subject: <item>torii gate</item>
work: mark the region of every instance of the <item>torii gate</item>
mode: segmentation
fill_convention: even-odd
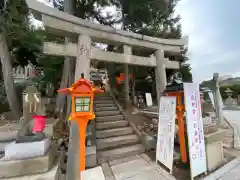
[[[180,65],[180,61],[171,61],[163,56],[166,54],[176,56],[180,55],[183,46],[187,45],[188,41],[188,37],[181,39],[162,39],[143,35],[115,29],[116,28],[93,23],[89,21],[81,19],[66,13],[57,10],[34,0],[26,0],[28,6],[32,11],[33,14],[36,19],[43,21],[44,26],[47,31],[67,37],[76,37],[77,43],[58,44],[50,42],[44,42],[43,51],[45,54],[62,56],[71,56],[76,58],[75,81],[81,77],[81,73],[84,73],[85,77],[89,80],[90,60],[92,59],[110,62],[120,63],[125,65],[124,71],[125,77],[125,102],[129,103],[129,93],[128,64],[135,65],[153,67],[155,68],[156,84],[158,98],[159,100],[160,93],[165,89],[167,82],[166,73],[166,69],[179,69]],[[106,51],[102,51],[92,46],[92,42],[105,43],[105,44],[122,45],[123,47],[123,53],[110,52]],[[145,57],[137,56],[132,54],[132,48],[140,49],[143,51],[147,51],[155,56]],[[74,134],[78,133],[75,125],[73,124],[71,128],[72,130],[72,138],[75,138]],[[74,147],[70,145],[69,152],[74,152],[78,153],[78,149],[72,150]],[[74,161],[74,154],[68,154],[72,156],[72,160]],[[74,141],[78,141],[76,138]],[[80,147],[76,145],[77,148]]]

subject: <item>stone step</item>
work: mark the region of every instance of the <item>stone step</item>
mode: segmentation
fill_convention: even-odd
[[[124,120],[119,120],[121,121],[106,122],[97,122],[96,125],[96,129],[99,130],[114,128],[117,128],[124,127],[128,126],[128,121]]]
[[[135,144],[137,145],[133,145],[124,147],[111,150],[99,151],[97,154],[97,159],[99,164],[110,161],[126,157],[131,156],[133,156],[144,152],[145,150],[144,146],[141,144]]]
[[[95,109],[96,112],[103,111],[114,111],[118,110],[118,107],[116,106],[112,106],[110,107],[99,107]]]
[[[223,140],[223,147],[229,148],[233,148],[234,146],[234,142],[233,137],[229,138],[225,137]]]
[[[110,94],[108,93],[98,93],[97,95],[96,93],[96,97],[101,97],[110,96]]]
[[[94,104],[115,104],[113,100],[94,100]]]
[[[102,107],[110,107],[117,106],[113,103],[109,103],[111,104],[95,104],[93,105],[97,108]]]
[[[139,139],[137,135],[133,134],[129,135],[127,135],[115,137],[105,138],[101,139],[97,139],[96,143],[97,149],[98,150],[109,148],[112,148],[118,146],[129,144],[135,143],[139,141]]]
[[[131,134],[133,133],[133,129],[130,127],[125,127],[123,128],[117,128],[104,130],[98,131],[96,131],[96,137],[99,138],[104,138],[117,136]]]
[[[230,137],[234,135],[234,131],[232,130],[228,130],[225,135],[227,137],[229,137],[230,135]]]
[[[96,121],[99,122],[106,122],[111,121],[112,122],[122,120],[124,120],[124,116],[120,114],[121,115],[110,116],[100,117],[96,117]]]
[[[103,111],[95,112],[95,114],[97,117],[100,116],[112,116],[121,114],[121,112],[117,110],[118,111]]]
[[[102,100],[112,100],[114,99],[110,96],[97,96],[93,99],[97,101]]]

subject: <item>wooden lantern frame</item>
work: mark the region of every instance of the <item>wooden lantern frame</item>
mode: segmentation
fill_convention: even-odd
[[[86,170],[85,169],[85,157],[86,151],[85,147],[86,133],[86,128],[89,120],[93,120],[95,117],[95,115],[93,111],[93,104],[94,94],[97,93],[101,93],[105,91],[98,89],[94,88],[91,82],[83,78],[80,78],[76,83],[71,86],[73,87],[57,90],[59,91],[57,92],[70,94],[72,97],[72,111],[69,119],[72,121],[76,121],[77,124],[79,129],[79,134],[80,144],[79,142],[80,148],[79,146],[80,152],[79,162],[80,164],[80,171]],[[89,111],[76,111],[76,98],[85,98],[90,98],[89,107]]]

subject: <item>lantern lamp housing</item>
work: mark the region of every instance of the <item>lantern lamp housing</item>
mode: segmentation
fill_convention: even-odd
[[[83,96],[76,96],[75,99],[75,112],[90,112],[91,108],[90,109],[91,103],[91,97]]]

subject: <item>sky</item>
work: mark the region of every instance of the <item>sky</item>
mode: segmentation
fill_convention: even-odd
[[[240,13],[239,9],[240,5],[240,0],[181,0],[177,6],[176,12],[180,14],[183,34],[189,36],[188,55],[190,59],[194,81],[200,82],[200,81],[212,78],[213,73],[217,72],[221,75],[227,75],[240,76],[240,64],[237,63],[240,56]]]
[[[240,66],[237,62],[240,57],[240,36],[240,13],[239,9],[240,5],[240,0],[180,0],[176,8],[176,13],[180,14],[183,34],[189,37],[188,51],[189,63],[191,64],[194,81],[198,82],[212,78],[213,73],[218,72],[221,76],[225,75],[240,76]],[[43,1],[48,2],[48,0],[38,0]]]

